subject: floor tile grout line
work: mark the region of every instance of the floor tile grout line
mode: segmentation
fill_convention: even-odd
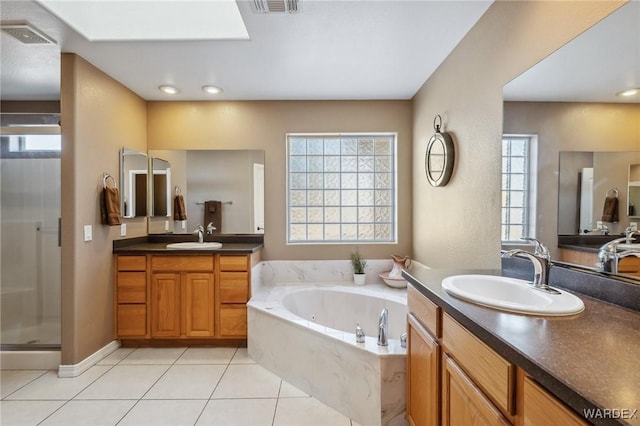
[[[50,371],[56,371],[54,370],[41,370],[37,369],[34,371],[42,371],[42,373],[21,386],[2,398],[0,400],[4,401],[5,400],[13,394],[21,389],[26,386],[38,379],[44,375],[45,375]],[[3,370],[6,371],[22,371],[20,370]]]
[[[272,421],[271,425],[274,426],[279,403],[280,399],[280,395],[282,388],[283,383],[283,379],[281,379],[278,391],[278,396],[277,394],[276,402],[272,419]]]
[[[186,351],[188,348],[187,346],[184,350],[164,372],[158,378],[143,394],[120,419],[116,424],[116,426],[121,423],[124,418],[142,401],[144,397],[158,382],[169,370]],[[123,359],[122,361],[135,352],[140,348],[136,348],[135,350],[131,352],[128,356]],[[165,364],[155,364],[158,365],[167,365]]]
[[[175,364],[180,357],[184,354],[188,348],[187,346],[180,355],[176,358],[172,364],[154,364],[157,365],[168,365],[168,366],[164,372],[156,380],[143,394],[139,399],[139,401],[144,399],[144,395],[145,397],[153,387],[160,381]]]
[[[197,424],[205,410],[212,398],[215,391],[219,385],[219,384],[226,373],[228,369],[231,364],[231,362],[237,353],[239,351],[238,350],[237,346],[233,354],[226,365],[224,370],[218,379],[217,383],[216,384],[211,392],[207,401],[204,405],[195,421],[194,426]]]

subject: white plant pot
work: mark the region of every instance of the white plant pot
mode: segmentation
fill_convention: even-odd
[[[364,273],[360,274],[353,273],[354,284],[357,285],[364,285],[365,283],[365,279],[366,275]]]

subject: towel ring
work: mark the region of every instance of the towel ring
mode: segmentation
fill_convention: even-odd
[[[609,197],[612,192],[614,194],[613,197],[617,198],[619,197],[619,193],[617,188],[611,188],[613,189],[609,189],[606,193],[606,197]]]
[[[116,187],[116,182],[114,178],[108,173],[107,172],[103,172],[103,188],[107,189],[108,184],[107,182],[109,178],[112,182],[114,187]]]
[[[178,196],[183,195],[181,190],[179,186],[176,185],[175,188],[175,194]]]

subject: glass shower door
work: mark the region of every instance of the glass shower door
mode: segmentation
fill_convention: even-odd
[[[1,136],[2,155],[0,169],[0,311],[0,341],[3,350],[12,349],[26,349],[59,348],[61,337],[60,329],[61,291],[61,255],[59,227],[61,204],[60,135],[21,135]]]

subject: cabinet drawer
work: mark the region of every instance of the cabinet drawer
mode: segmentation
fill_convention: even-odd
[[[146,303],[146,272],[118,272],[117,277],[117,303]]]
[[[145,336],[147,329],[146,325],[147,311],[146,305],[142,304],[134,304],[130,305],[117,305],[117,333],[118,337]]]
[[[245,255],[221,255],[219,260],[220,264],[220,271],[248,271],[248,257]]]
[[[438,338],[442,337],[441,314],[440,315],[441,308],[436,305],[423,295],[411,285],[408,285],[407,290],[407,300],[409,312],[413,314],[432,335]]]
[[[117,271],[146,271],[146,256],[142,255],[131,256],[127,256],[119,255],[117,258]]]
[[[514,394],[515,390],[515,366],[505,360],[448,315],[443,314],[443,343],[446,352],[450,354],[462,368],[493,401],[504,412],[514,416],[515,412]]]
[[[152,270],[157,271],[213,271],[213,255],[201,255],[187,256],[173,255],[171,256],[153,256],[151,262]]]
[[[577,426],[588,425],[585,421],[550,394],[529,377],[525,377],[524,382],[524,426],[562,425],[571,426]]]
[[[488,400],[481,390],[476,387],[474,383],[453,360],[445,355],[443,359],[444,366],[443,371],[443,393],[442,422],[443,426],[478,425],[507,426],[511,425],[507,418]]]
[[[246,303],[249,297],[248,286],[248,272],[220,272],[220,303]]]
[[[220,337],[247,337],[247,309],[245,305],[220,305]]]

